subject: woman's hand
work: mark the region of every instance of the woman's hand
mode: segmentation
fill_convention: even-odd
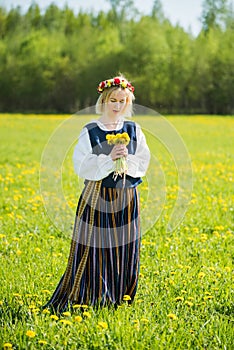
[[[114,146],[110,154],[113,161],[114,161],[119,158],[124,157],[126,157],[128,154],[128,150],[126,146],[127,145],[120,144],[118,144]]]

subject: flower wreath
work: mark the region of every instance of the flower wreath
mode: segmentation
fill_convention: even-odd
[[[130,82],[123,78],[116,77],[111,79],[110,79],[100,82],[97,89],[99,93],[101,93],[105,90],[104,89],[114,86],[118,86],[124,89],[127,88],[133,93],[135,89],[134,90],[134,86],[132,86]]]

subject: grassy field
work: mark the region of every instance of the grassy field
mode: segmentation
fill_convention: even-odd
[[[49,298],[66,267],[72,229],[65,233],[57,227],[47,213],[41,193],[40,176],[42,153],[53,131],[69,116],[17,115],[0,115],[1,156],[0,161],[1,210],[0,253],[1,262],[0,317],[1,323],[0,346],[4,349],[126,349],[201,349],[206,350],[233,349],[234,338],[233,257],[233,215],[234,211],[233,184],[233,136],[234,121],[232,117],[206,116],[179,116],[166,118],[180,133],[191,159],[193,188],[184,220],[171,232],[165,230],[178,193],[177,170],[170,154],[161,143],[157,145],[147,136],[151,151],[158,156],[162,174],[165,179],[165,198],[159,202],[160,215],[153,210],[155,204],[148,194],[153,190],[156,198],[160,188],[145,181],[141,186],[142,206],[148,214],[149,224],[155,222],[154,226],[143,232],[141,251],[141,271],[137,295],[132,307],[125,303],[116,310],[108,309],[95,310],[88,306],[85,310],[78,307],[74,314],[66,313],[60,317],[41,312],[40,308]],[[72,144],[63,160],[63,190],[65,203],[54,205],[52,199],[53,213],[72,223],[80,189],[72,164]],[[153,117],[137,117],[137,121],[155,133]],[[157,177],[159,171],[155,169],[155,183],[161,184]],[[63,211],[63,205],[69,207],[70,211]]]

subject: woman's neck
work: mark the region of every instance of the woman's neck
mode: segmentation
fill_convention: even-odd
[[[123,121],[123,119],[124,118],[120,117],[116,120],[117,119],[111,119],[105,116],[101,116],[99,119],[100,122],[104,125],[105,125],[106,128],[111,130],[116,128],[119,123]]]

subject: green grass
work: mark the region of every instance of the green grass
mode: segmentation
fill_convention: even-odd
[[[234,337],[233,316],[234,312],[233,295],[233,172],[233,118],[213,116],[171,117],[166,118],[177,130],[183,139],[192,161],[193,187],[191,198],[185,197],[189,202],[184,219],[174,231],[168,232],[166,228],[177,194],[177,171],[170,154],[161,143],[151,139],[151,135],[157,132],[153,117],[137,117],[137,121],[149,131],[146,135],[152,153],[158,158],[165,181],[165,200],[158,199],[159,211],[155,213],[155,204],[148,194],[150,190],[156,197],[160,191],[159,168],[152,167],[150,171],[155,172],[155,184],[146,180],[140,187],[143,212],[147,213],[149,224],[156,221],[153,227],[143,232],[141,252],[141,271],[137,296],[132,306],[124,304],[116,310],[105,308],[97,311],[88,306],[86,315],[79,307],[74,314],[62,316],[59,320],[54,320],[50,314],[40,312],[39,307],[47,301],[57,284],[66,266],[72,230],[66,233],[59,229],[48,216],[43,203],[39,179],[42,153],[51,133],[69,116],[0,115],[1,154],[0,163],[1,208],[0,255],[1,272],[0,311],[1,332],[0,347],[9,342],[13,349],[124,349],[199,349],[204,350],[233,349]],[[80,190],[71,160],[74,142],[64,158],[62,175],[65,207],[64,218],[72,222]],[[62,213],[60,204],[53,203],[54,212]],[[153,217],[161,213],[158,220]],[[30,330],[34,332],[29,335],[25,334]]]

